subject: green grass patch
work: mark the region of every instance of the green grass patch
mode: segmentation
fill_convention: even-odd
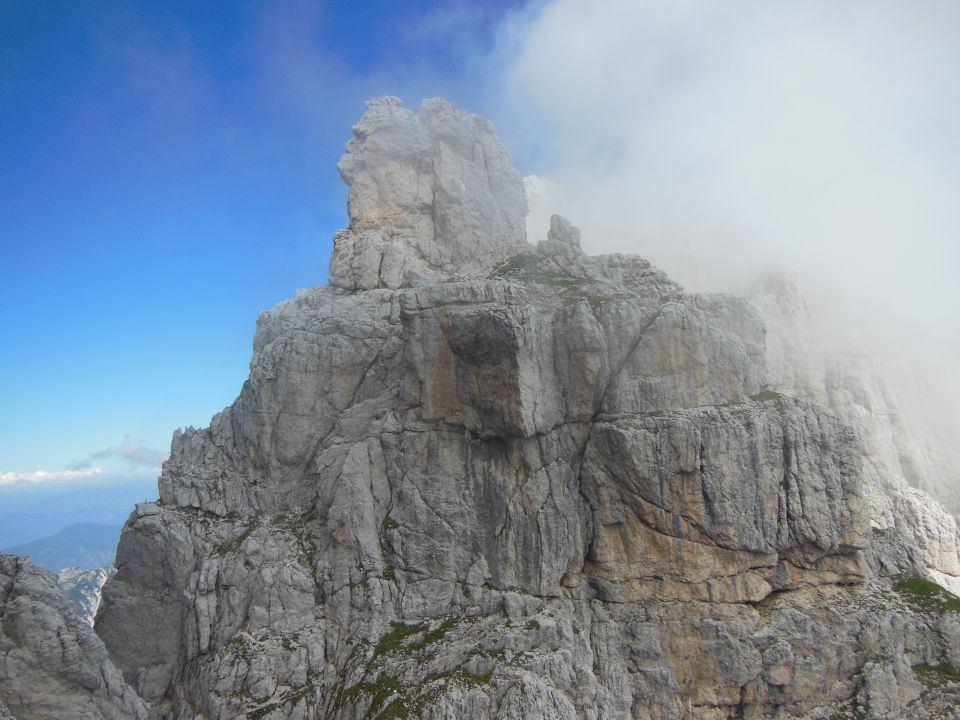
[[[938,688],[950,683],[960,683],[960,672],[951,665],[947,664],[935,665],[930,665],[926,663],[912,665],[912,668],[919,681],[928,689],[933,689]]]
[[[850,708],[833,713],[829,716],[828,720],[866,720],[866,716],[862,710],[856,705],[850,706]]]
[[[546,285],[563,289],[579,288],[587,279],[556,268],[548,259],[534,255],[519,255],[509,258],[492,271],[492,278],[514,278],[534,283]]]
[[[302,700],[311,701],[314,697],[316,693],[316,688],[311,677],[308,677],[307,682],[302,686],[289,690],[280,700],[285,704],[290,704],[295,705]]]
[[[782,399],[783,395],[775,391],[767,389],[750,397],[751,401],[760,402]]]
[[[431,674],[424,680],[424,686],[437,681],[448,682],[455,682],[463,686],[470,687],[478,687],[489,685],[491,681],[493,673],[474,674],[461,666],[444,672]]]
[[[412,625],[401,622],[396,622],[392,624],[392,630],[381,637],[374,649],[373,656],[378,657],[387,653],[397,651],[404,647],[404,641],[413,636],[423,632],[426,628],[426,623],[420,623]]]
[[[411,717],[411,710],[406,699],[402,697],[394,700],[381,712],[375,716],[379,720],[402,720]]]
[[[360,682],[345,690],[341,696],[338,705],[362,695],[370,696],[370,707],[364,716],[365,720],[376,718],[403,718],[408,717],[409,712],[403,690],[399,682],[395,678],[382,673],[374,682]],[[381,707],[385,707],[383,713],[378,713]],[[386,714],[388,710],[391,714]]]
[[[428,675],[419,686],[406,691],[395,678],[382,673],[374,682],[360,682],[345,690],[337,700],[337,708],[341,708],[348,702],[357,700],[361,696],[369,697],[370,704],[362,720],[401,720],[405,718],[420,717],[425,706],[436,699],[448,683],[455,683],[467,687],[482,687],[490,684],[493,673],[474,674],[460,666],[447,671]]]
[[[425,634],[423,640],[418,644],[422,647],[440,641],[452,629],[457,625],[458,621],[457,617],[448,617],[442,621],[440,625],[435,630],[429,631]]]
[[[504,648],[494,649],[489,649],[478,647],[476,647],[468,653],[468,657],[479,657],[498,660],[502,661],[505,657],[506,651]],[[579,632],[579,628],[575,628],[575,632]]]
[[[492,271],[490,277],[496,279],[515,279],[536,284],[545,285],[561,290],[567,299],[576,301],[585,300],[593,307],[597,307],[607,302],[620,299],[627,299],[634,296],[621,293],[599,294],[590,290],[591,285],[595,285],[589,278],[573,274],[559,268],[550,259],[534,255],[518,255],[507,259]]]
[[[258,525],[257,521],[253,519],[248,525],[243,532],[233,539],[217,545],[213,549],[213,554],[221,556],[234,552],[240,548],[245,540],[251,535]]]
[[[239,658],[241,658],[249,664],[251,660],[252,655],[256,652],[255,648],[251,647],[253,642],[247,635],[238,632],[226,643],[225,650]]]
[[[571,299],[581,300],[585,300],[593,307],[598,307],[608,302],[619,300],[633,299],[633,296],[621,293],[615,293],[604,295],[599,295],[585,291],[571,295]]]
[[[446,634],[458,624],[459,618],[452,616],[444,619],[436,628],[431,629],[427,622],[408,624],[401,622],[392,623],[392,629],[380,639],[375,647],[371,661],[385,654],[398,651],[407,654],[417,653],[430,645],[443,639]],[[423,635],[418,639],[411,639],[418,635]]]
[[[274,711],[280,709],[282,706],[278,703],[271,703],[269,704],[248,712],[246,716],[248,720],[261,720],[266,717]]]
[[[291,513],[276,515],[272,520],[273,524],[294,534],[298,535],[302,533],[307,523],[315,519],[315,513],[312,509],[299,513]]]
[[[936,583],[921,577],[903,577],[895,582],[894,589],[916,609],[929,614],[960,613],[960,599]]]

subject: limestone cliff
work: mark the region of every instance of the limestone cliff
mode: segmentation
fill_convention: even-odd
[[[10,717],[19,720],[56,720],[66,718],[81,720],[127,720],[147,718],[146,708],[109,659],[103,644],[86,622],[77,616],[52,574],[35,566],[29,559],[0,554],[0,718]],[[143,629],[130,629],[139,636]]]
[[[751,296],[768,329],[766,352],[771,386],[786,394],[815,402],[835,411],[856,434],[862,447],[864,490],[872,526],[880,530],[896,529],[906,535],[921,551],[930,576],[960,595],[960,530],[955,517],[944,506],[957,508],[960,489],[955,462],[948,461],[952,450],[937,431],[938,414],[928,414],[911,407],[904,396],[904,380],[897,377],[888,360],[870,352],[863,344],[846,339],[843,345],[826,332],[806,302],[795,282],[783,273],[772,273],[754,288]],[[932,391],[913,390],[916,397]]]
[[[489,267],[497,258],[524,243],[527,206],[522,181],[488,120],[460,110],[441,99],[425,101],[417,115],[404,108],[397,98],[371,100],[337,168],[350,188],[348,202],[350,226],[336,235],[329,276],[331,285],[352,289],[395,288]]]
[[[66,568],[57,572],[57,583],[67,596],[80,619],[89,625],[93,626],[95,615],[100,603],[103,585],[114,572],[112,567],[87,569],[83,568]]]
[[[589,718],[950,717],[960,662],[960,601],[922,578],[924,557],[898,529],[871,531],[862,438],[840,414],[770,388],[765,322],[744,298],[688,293],[638,256],[585,256],[575,227],[554,217],[548,237],[531,246],[523,236],[524,186],[488,122],[439,100],[427,101],[416,115],[388,97],[370,103],[339,166],[349,191],[350,226],[336,235],[328,286],[304,290],[259,317],[249,378],[236,401],[205,428],[177,432],[160,480],[160,502],[139,505],[122,533],[115,577],[106,583],[96,626],[117,665],[159,718]]]

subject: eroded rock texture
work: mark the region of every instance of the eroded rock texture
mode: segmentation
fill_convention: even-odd
[[[350,225],[334,237],[336,250],[330,264],[330,284],[350,289],[396,288],[438,279],[456,272],[470,272],[487,267],[502,253],[525,243],[526,199],[523,182],[487,119],[462,111],[441,98],[425,101],[416,115],[404,107],[397,98],[386,97],[370,101],[337,168],[350,188],[348,202]]]
[[[960,595],[960,531],[955,516],[943,506],[958,508],[957,463],[949,461],[956,438],[945,440],[938,425],[939,414],[926,412],[907,401],[930,393],[914,387],[910,394],[902,391],[910,377],[898,376],[888,359],[877,356],[846,338],[841,342],[830,337],[806,303],[796,284],[788,276],[774,273],[759,283],[751,295],[768,328],[767,353],[770,385],[783,393],[830,407],[857,435],[863,451],[864,496],[867,500],[872,526],[878,529],[897,529],[919,547],[930,575]]]
[[[0,554],[0,718],[12,717],[18,720],[61,720],[66,717],[81,720],[124,720],[147,717],[145,706],[108,658],[104,645],[89,626],[76,614],[51,573],[36,567],[26,558]]]
[[[950,682],[927,686],[913,666],[960,667],[960,622],[947,595],[926,606],[895,583],[924,570],[921,555],[902,535],[872,533],[863,492],[863,448],[857,434],[828,409],[767,390],[765,325],[751,304],[736,297],[688,294],[640,257],[584,255],[576,229],[559,217],[537,247],[524,244],[522,184],[487,122],[434,100],[413,115],[392,98],[371,102],[340,165],[350,188],[350,228],[336,237],[329,286],[302,291],[259,317],[250,376],[236,401],[204,429],[179,432],[160,480],[160,501],[140,505],[121,535],[116,576],[106,584],[96,626],[126,678],[161,717],[338,718],[656,718],[865,717],[891,718],[951,705]],[[152,630],[133,644],[129,633],[145,626]]]
[[[113,567],[105,568],[65,568],[57,573],[57,583],[67,596],[78,616],[88,625],[93,626],[95,616],[101,600],[102,586],[113,573]]]

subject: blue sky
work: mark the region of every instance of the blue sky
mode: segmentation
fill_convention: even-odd
[[[424,96],[445,95],[465,106],[484,112],[488,77],[477,64],[497,40],[497,27],[518,2],[219,2],[48,2],[0,0],[0,266],[4,270],[0,293],[5,318],[0,366],[0,472],[8,477],[71,470],[78,481],[98,468],[107,474],[154,474],[155,448],[164,453],[176,426],[201,425],[234,399],[246,375],[256,314],[302,287],[324,283],[332,233],[345,224],[345,191],[334,166],[367,97],[395,93],[414,105]]]
[[[960,205],[955,201],[960,179],[960,4],[934,0],[916,6],[893,0],[770,2],[766,0],[499,0],[132,2],[0,0],[0,301],[6,311],[0,365],[0,489],[18,477],[69,472],[75,485],[116,477],[151,484],[176,426],[201,426],[235,398],[246,375],[256,314],[305,286],[324,283],[332,233],[345,224],[345,191],[335,166],[366,98],[392,93],[412,105],[439,94],[492,119],[522,172],[542,175],[549,199],[537,213],[560,212],[581,227],[586,250],[641,253],[691,289],[741,292],[769,268],[789,268],[841,336],[867,336],[874,348],[897,351],[928,380],[921,399],[939,399],[944,428],[960,428],[960,326],[954,321],[960,302]]]

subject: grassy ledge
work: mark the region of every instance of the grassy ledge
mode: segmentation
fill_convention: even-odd
[[[917,610],[929,614],[960,613],[960,599],[939,585],[925,578],[913,576],[914,577],[902,577],[894,583],[894,590],[899,594]]]
[[[947,664],[935,665],[930,665],[926,663],[912,665],[912,669],[920,682],[928,689],[933,689],[938,688],[950,683],[960,683],[960,672],[951,665]]]

